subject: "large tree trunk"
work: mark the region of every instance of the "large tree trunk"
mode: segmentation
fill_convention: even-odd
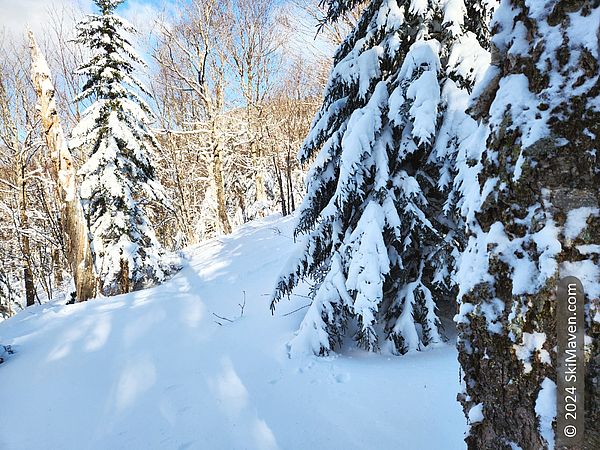
[[[55,90],[51,79],[49,67],[36,42],[31,31],[29,37],[32,61],[31,76],[38,98],[38,104],[46,141],[51,153],[53,170],[52,174],[57,186],[57,194],[61,204],[62,227],[66,245],[66,255],[75,281],[77,301],[85,301],[96,296],[97,289],[97,278],[95,274],[88,229],[78,193],[76,171],[71,154],[65,141],[63,132],[56,109]]]
[[[577,445],[577,450],[600,448],[600,405],[598,340],[600,335],[597,268],[600,263],[600,217],[598,213],[600,193],[598,138],[600,134],[600,114],[594,104],[600,101],[599,58],[569,37],[585,17],[590,17],[591,1],[532,2],[510,0],[499,7],[511,10],[509,21],[498,10],[493,52],[494,77],[479,96],[472,112],[479,118],[489,122],[489,132],[479,177],[480,187],[492,187],[470,223],[470,240],[459,271],[461,283],[461,312],[457,315],[459,359],[464,372],[464,391],[459,397],[470,423],[467,441],[469,449],[506,450],[517,448],[533,450],[554,448],[558,433],[552,407],[556,396],[564,396],[566,392],[557,392],[557,286],[560,279],[572,275],[581,278],[586,294],[586,333],[589,337],[586,357],[585,416],[586,433],[584,443]],[[575,233],[569,218],[576,222]]]

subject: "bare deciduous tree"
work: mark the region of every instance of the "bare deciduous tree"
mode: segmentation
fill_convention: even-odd
[[[55,90],[47,63],[38,46],[31,31],[29,37],[32,61],[31,70],[31,76],[38,99],[38,108],[47,145],[49,149],[52,162],[52,174],[57,186],[57,195],[61,203],[62,228],[66,245],[66,253],[75,282],[78,301],[85,301],[95,296],[97,285],[89,239],[89,234],[79,196],[76,169],[70,152],[66,143],[56,107]]]
[[[226,208],[223,172],[223,155],[225,138],[222,123],[225,105],[226,71],[224,52],[221,42],[227,36],[223,25],[224,11],[223,2],[216,0],[196,0],[187,5],[175,24],[160,23],[161,36],[159,45],[154,54],[154,58],[160,65],[163,72],[163,83],[172,84],[172,88],[186,101],[190,102],[184,111],[184,121],[179,123],[179,129],[170,132],[202,135],[210,142],[209,149],[208,182],[217,210],[217,231],[227,234],[231,232],[231,226]],[[199,123],[203,125],[202,129],[196,129]]]

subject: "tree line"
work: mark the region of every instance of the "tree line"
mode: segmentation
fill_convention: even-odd
[[[102,44],[101,16],[118,17],[118,1],[95,2],[100,14],[93,20],[77,9],[49,10],[48,21],[36,37],[40,44],[33,61],[29,38],[3,32],[0,47],[0,169],[2,173],[0,200],[0,294],[2,315],[9,316],[22,307],[49,299],[65,289],[77,290],[73,283],[77,269],[69,260],[72,252],[69,217],[64,214],[66,194],[57,188],[60,161],[53,159],[47,133],[50,124],[39,115],[39,102],[54,101],[57,107],[47,113],[49,120],[57,119],[73,166],[74,180],[82,183],[90,204],[83,221],[91,234],[102,223],[92,219],[91,209],[100,210],[115,199],[100,199],[107,180],[96,167],[90,167],[90,156],[96,154],[97,136],[87,142],[84,129],[92,120],[88,112],[103,96],[116,101],[101,73],[108,68],[114,69],[113,91],[127,84],[123,71],[133,80],[124,97],[137,95],[148,116],[140,122],[147,130],[136,138],[145,144],[154,141],[142,178],[161,185],[162,197],[151,202],[147,191],[131,192],[137,203],[148,203],[147,220],[153,229],[152,247],[161,246],[167,253],[221,234],[226,234],[241,223],[276,212],[290,214],[302,198],[305,168],[298,164],[294,155],[310,125],[326,80],[328,55],[310,53],[293,43],[290,36],[310,32],[289,19],[300,12],[310,19],[322,10],[316,2],[300,2],[282,9],[276,2],[200,0],[178,3],[172,14],[156,17],[152,35],[146,40],[124,21],[114,23],[105,33],[112,41]],[[37,60],[46,59],[53,88],[37,94],[31,74]],[[103,60],[103,45],[121,47],[123,58],[134,57],[130,62]],[[102,270],[100,258],[94,258],[95,283],[119,276]],[[340,26],[334,25],[323,36],[334,44],[341,37]],[[122,231],[103,230],[115,243],[123,233],[132,233],[128,224]],[[109,254],[106,244],[96,239],[95,253]],[[104,212],[111,223],[115,219],[120,205]],[[120,268],[118,260],[103,263],[106,270]],[[104,289],[106,294],[135,289],[135,282],[126,289]],[[133,223],[142,220],[136,213],[128,219]],[[78,292],[80,301],[93,295]],[[144,166],[136,161],[127,171]],[[139,189],[137,178],[129,188]],[[109,124],[106,120],[96,131]]]

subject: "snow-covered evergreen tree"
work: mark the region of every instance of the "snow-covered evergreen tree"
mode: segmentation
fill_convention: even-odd
[[[126,34],[135,30],[114,13],[114,9],[124,0],[94,0],[102,14],[87,16],[78,26],[78,41],[91,49],[91,59],[79,69],[88,79],[76,101],[90,99],[94,102],[85,112],[80,122],[73,131],[72,147],[82,147],[90,156],[81,169],[82,178],[81,193],[91,233],[96,269],[102,284],[101,292],[105,295],[113,295],[138,289],[160,282],[172,268],[162,260],[163,253],[149,218],[147,208],[152,202],[166,202],[164,191],[155,179],[151,155],[160,146],[148,126],[150,111],[146,104],[136,93],[136,89],[145,93],[143,86],[133,75],[135,63],[143,64],[130,45]]]
[[[436,0],[432,1],[374,0],[366,8],[357,26],[337,51],[322,107],[299,154],[301,162],[313,161],[307,180],[307,195],[300,209],[296,235],[304,235],[301,252],[279,279],[272,301],[272,308],[303,279],[312,279],[317,286],[312,303],[291,346],[291,351],[327,354],[351,331],[360,346],[370,350],[385,348],[396,354],[419,349],[441,339],[435,303],[451,300],[450,269],[453,263],[454,222],[449,213],[453,203],[448,200],[454,174],[453,168],[457,149],[457,130],[463,121],[469,120],[464,112],[470,89],[490,63],[486,49],[489,8],[468,0]],[[358,2],[329,1],[329,18],[338,17]]]
[[[600,295],[600,182],[599,178],[600,94],[598,27],[600,23],[600,6],[598,2],[553,0],[547,1],[504,0],[497,9],[493,23],[492,51],[496,54],[492,67],[475,93],[471,112],[483,122],[461,146],[462,164],[456,182],[463,194],[462,210],[469,228],[469,242],[460,260],[458,273],[460,309],[457,319],[459,334],[459,359],[463,369],[464,392],[459,397],[471,424],[467,440],[469,449],[555,449],[556,387],[556,287],[560,278],[573,275],[582,281],[586,295],[586,329],[588,345],[586,379],[585,443],[581,448],[598,448],[600,415],[599,299]]]

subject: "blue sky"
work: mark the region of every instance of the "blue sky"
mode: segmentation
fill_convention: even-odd
[[[0,0],[0,39],[4,31],[18,40],[24,39],[26,30],[31,29],[38,37],[38,41],[42,40],[44,25],[48,22],[49,12],[52,9],[69,13],[74,9],[78,11],[64,22],[64,26],[69,27],[69,21],[74,21],[81,17],[82,12],[91,12],[95,10],[92,0]],[[142,40],[152,35],[155,20],[160,13],[166,10],[167,14],[176,4],[190,0],[126,0],[118,9],[119,14],[133,24],[140,33]],[[306,16],[306,21],[303,26],[299,28],[289,40],[290,46],[307,57],[330,55],[334,52],[332,47],[321,39],[314,40],[316,28],[314,21]],[[302,20],[302,13],[293,12],[292,20]],[[281,5],[288,3],[292,0],[275,0]],[[288,35],[291,31],[285,30]]]
[[[54,8],[60,10],[63,8],[71,9],[74,7],[85,12],[94,11],[93,0],[0,0],[0,28],[6,29],[10,32],[19,33],[27,28],[31,28],[35,31],[40,29],[48,17],[48,13],[49,9]],[[129,0],[119,7],[120,13],[130,19],[136,19],[143,20],[150,19],[165,6],[173,2],[169,0]]]
[[[28,25],[33,28],[37,27],[47,19],[47,9],[53,6],[59,8],[65,7],[69,8],[75,6],[86,11],[90,11],[94,9],[92,0],[0,0],[0,27],[11,28],[11,29],[22,28]],[[161,11],[164,7],[168,8],[174,4],[176,0],[127,0],[117,9],[125,16],[130,16],[129,19],[137,17],[141,19],[146,18],[156,12]],[[276,0],[276,2],[283,5],[291,0]]]

